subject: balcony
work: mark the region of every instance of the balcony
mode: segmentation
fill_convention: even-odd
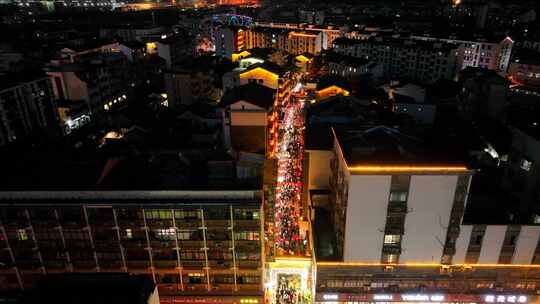
[[[456,253],[456,249],[455,246],[451,245],[446,245],[448,246],[445,246],[443,250],[443,254],[448,255],[454,255]]]
[[[163,269],[172,269],[177,267],[178,265],[176,260],[154,260],[154,265],[156,268]]]
[[[383,247],[382,252],[385,254],[401,254],[401,246],[398,244],[394,244],[390,245],[388,244],[384,244]]]
[[[146,269],[150,267],[150,262],[145,260],[128,260],[126,263],[129,270],[134,269]]]
[[[226,229],[226,228],[230,226],[230,220],[216,220],[208,219],[205,224],[206,224],[207,227],[222,227]]]
[[[241,260],[239,262],[237,259],[237,264],[239,268],[242,268],[255,269],[260,267],[260,261]]]
[[[114,261],[109,260],[105,261],[101,260],[99,260],[99,265],[101,269],[106,270],[121,270],[123,266],[121,260],[112,260]]]
[[[65,261],[67,260],[46,260],[45,259],[44,264],[47,270],[54,269],[67,269],[68,263]]]
[[[96,268],[96,264],[94,260],[75,260],[77,261],[72,261],[73,268],[79,271],[94,271]]]
[[[32,270],[36,270],[40,268],[41,266],[40,262],[36,259],[18,259],[16,262],[18,267],[22,269]]]

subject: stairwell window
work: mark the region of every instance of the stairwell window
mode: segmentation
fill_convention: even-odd
[[[17,232],[17,239],[21,241],[25,241],[28,240],[28,235],[25,229],[18,229]]]
[[[406,202],[407,200],[407,195],[408,193],[404,191],[392,191],[390,194],[390,202]]]
[[[385,235],[384,238],[384,244],[387,245],[391,245],[398,244],[400,242],[401,236],[399,235]]]

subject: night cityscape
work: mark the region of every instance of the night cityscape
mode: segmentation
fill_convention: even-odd
[[[540,304],[540,15],[540,2],[531,0],[115,0],[0,0],[0,304]]]

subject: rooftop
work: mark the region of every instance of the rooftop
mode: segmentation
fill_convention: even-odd
[[[351,56],[341,54],[334,52],[330,51],[326,53],[326,61],[341,64],[352,67],[361,67],[371,62],[368,59]]]
[[[452,50],[457,49],[458,46],[454,44],[435,41],[429,41],[415,40],[407,38],[383,37],[371,37],[365,40],[345,38],[344,36],[339,38],[335,39],[333,43],[337,45],[343,45],[352,46],[360,44],[365,44],[369,43],[373,44],[390,45],[398,47],[415,48],[424,49],[428,50],[435,51],[447,52]]]
[[[540,52],[537,51],[532,49],[522,48],[514,48],[512,51],[512,62],[515,63],[531,65],[540,65]]]
[[[263,61],[265,62],[261,63],[254,64],[250,66],[244,71],[241,73],[245,73],[249,71],[253,70],[257,68],[261,68],[273,73],[279,76],[283,76],[286,72],[286,70],[280,66],[272,62],[268,61]]]
[[[233,88],[226,92],[222,98],[220,104],[222,106],[228,106],[239,101],[245,101],[262,108],[269,110],[273,106],[276,90],[267,87],[256,83],[250,83]]]
[[[22,303],[46,303],[69,304],[116,304],[147,303],[149,299],[154,292],[155,286],[151,279],[146,276],[140,275],[139,276],[121,273],[95,273],[91,274],[60,274],[48,275],[42,278],[30,292],[28,296],[23,298]]]
[[[0,90],[8,89],[25,83],[31,82],[42,79],[47,78],[47,75],[40,69],[33,69],[31,70],[26,70],[18,72],[12,72],[4,74],[0,74]]]
[[[335,133],[346,161],[349,167],[358,166],[382,165],[387,166],[393,165],[400,166],[413,166],[418,165],[427,166],[450,165],[463,166],[464,161],[455,156],[449,155],[443,151],[437,149],[436,145],[432,145],[418,137],[407,134],[398,129],[385,126],[378,126],[360,129],[336,129]]]

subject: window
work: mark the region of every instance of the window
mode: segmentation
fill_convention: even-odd
[[[28,236],[27,233],[25,229],[18,229],[17,232],[17,239],[21,241],[25,241],[28,240]]]
[[[245,240],[258,241],[259,239],[259,232],[255,231],[244,231],[242,232],[237,232],[235,233],[236,237],[235,239],[238,240]]]
[[[477,235],[475,239],[475,243],[476,245],[480,245],[482,242],[482,235]]]
[[[390,193],[390,201],[393,202],[406,202],[408,193],[403,191],[394,191]]]
[[[398,257],[398,255],[396,254],[385,254],[383,257],[383,263],[397,263]]]
[[[145,215],[147,219],[170,219],[172,218],[172,214],[170,210],[145,210]]]
[[[200,215],[199,210],[177,210],[173,213],[175,213],[175,218],[178,219],[196,219],[200,218]]]
[[[132,239],[133,238],[133,234],[132,229],[125,229],[126,238],[128,239]]]
[[[517,236],[513,235],[510,237],[510,238],[509,242],[511,246],[515,246],[516,242],[516,240]]]
[[[174,239],[175,232],[175,228],[166,228],[164,229],[158,229],[154,230],[156,237],[162,240],[170,240]]]
[[[400,241],[401,236],[399,235],[385,235],[384,238],[384,244],[398,244]]]
[[[191,231],[179,231],[177,234],[179,240],[189,240],[191,236]]]
[[[530,171],[532,167],[533,162],[526,159],[522,159],[520,164],[520,168],[526,171]]]

